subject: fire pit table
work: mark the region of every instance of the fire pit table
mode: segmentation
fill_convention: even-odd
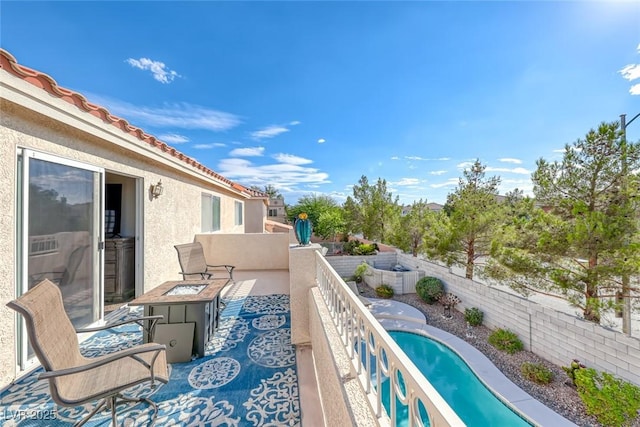
[[[206,344],[210,339],[218,326],[220,297],[220,292],[229,281],[229,279],[214,279],[210,280],[195,280],[169,281],[164,283],[130,302],[129,306],[144,306],[144,316],[157,315],[163,315],[164,319],[157,324],[155,334],[165,336],[173,333],[177,337],[168,340],[168,356],[177,342],[184,338],[182,334],[185,329],[179,325],[189,326],[193,324],[194,331],[191,348],[188,348],[188,359],[193,354],[203,358]],[[154,340],[145,329],[142,334],[144,343]],[[184,361],[185,356],[174,358],[174,361]]]

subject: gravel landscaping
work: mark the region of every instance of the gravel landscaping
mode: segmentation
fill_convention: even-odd
[[[468,328],[462,313],[452,309],[452,319],[444,319],[443,314],[443,307],[438,304],[430,305],[425,303],[415,294],[395,295],[393,299],[410,305],[416,308],[426,315],[428,324],[455,335],[471,344],[486,356],[512,381],[532,396],[569,420],[580,426],[588,427],[601,425],[594,417],[585,415],[585,409],[581,400],[566,374],[561,367],[551,363],[528,351],[523,351],[510,355],[496,349],[486,342],[491,330],[483,326],[472,327],[473,337],[467,337]],[[520,368],[524,362],[541,363],[554,372],[554,379],[550,384],[540,385],[523,378]],[[374,290],[365,285],[358,284],[361,294],[366,297],[377,298]],[[634,427],[640,426],[640,419],[635,419]],[[568,360],[567,365],[572,361]]]

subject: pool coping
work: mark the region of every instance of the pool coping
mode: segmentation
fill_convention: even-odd
[[[506,377],[484,354],[461,338],[442,330],[426,324],[426,317],[418,310],[404,303],[396,301],[373,299],[372,312],[386,330],[390,331],[411,332],[431,338],[447,346],[461,357],[484,384],[492,391],[515,408],[531,422],[539,426],[578,426],[527,393]],[[395,317],[390,313],[393,307],[398,308],[401,315]],[[383,308],[375,304],[384,301]]]

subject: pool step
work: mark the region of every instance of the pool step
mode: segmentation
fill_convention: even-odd
[[[371,299],[372,305],[370,306],[370,310],[374,317],[380,321],[384,319],[395,320],[400,320],[418,323],[419,324],[426,324],[426,316],[417,309],[406,304],[391,300],[385,299]]]

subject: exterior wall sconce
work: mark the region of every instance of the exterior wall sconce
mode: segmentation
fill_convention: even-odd
[[[159,197],[159,196],[163,194],[163,187],[160,179],[157,184],[153,185],[153,183],[150,187],[150,192],[153,198],[155,199]]]

